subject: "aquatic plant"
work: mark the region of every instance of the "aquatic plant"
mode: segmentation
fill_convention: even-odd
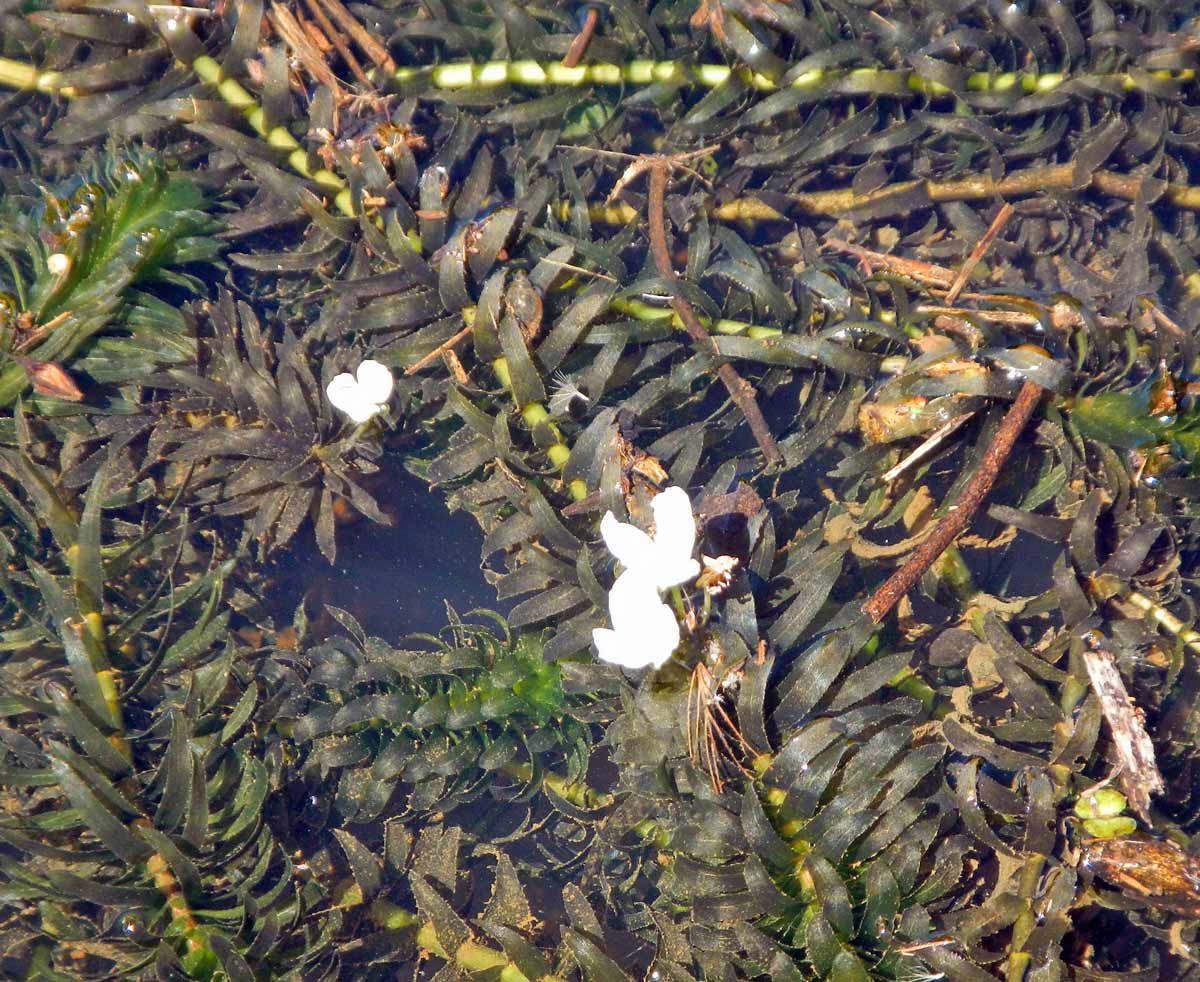
[[[462,806],[491,795],[502,801],[527,798],[542,783],[569,802],[590,800],[584,781],[592,737],[586,721],[604,715],[604,701],[585,694],[567,698],[559,665],[544,662],[537,634],[512,634],[499,615],[488,615],[500,630],[460,620],[453,612],[444,638],[414,638],[422,647],[398,649],[365,635],[356,620],[344,611],[332,612],[350,634],[325,641],[303,653],[306,698],[278,722],[281,731],[303,749],[297,771],[316,786],[336,776],[331,805],[344,823],[372,822],[384,812],[403,814]],[[548,770],[557,757],[564,774]],[[404,805],[395,800],[401,788],[406,788]],[[292,671],[293,654],[283,653]]]
[[[4,673],[1,780],[12,796],[0,822],[0,974],[347,978],[363,972],[486,978],[994,978],[1190,977],[1200,901],[1186,839],[1196,832],[1194,392],[1197,277],[1191,172],[1197,53],[1183,12],[1139,1],[1039,5],[608,3],[577,11],[518,3],[312,3],[191,10],[104,4],[10,12],[0,24],[0,83],[24,90],[1,100],[0,162],[16,275],[31,298],[60,279],[86,301],[88,253],[37,238],[47,213],[30,177],[61,190],[111,127],[153,158],[161,187],[204,186],[211,230],[236,243],[227,264],[156,294],[154,340],[126,362],[107,354],[137,335],[148,295],[125,268],[82,314],[122,305],[66,358],[27,352],[0,428],[0,657]],[[321,551],[334,560],[338,513],[384,518],[384,462],[416,471],[482,527],[485,573],[510,611],[484,627],[453,616],[440,639],[381,640],[349,612],[355,597],[282,627],[265,558],[312,520]],[[663,626],[652,669],[636,679],[591,659],[593,631],[632,637],[616,587],[657,539],[631,533],[684,495],[705,569],[673,614],[649,581],[630,598]],[[395,389],[362,402],[358,428],[340,418],[328,385],[365,361],[383,365]],[[200,217],[163,191],[162,234],[195,236]],[[69,395],[75,377],[116,389],[63,407],[28,385]],[[667,557],[696,574],[691,521]]]
[[[0,200],[3,223],[0,251],[5,266],[0,273],[0,405],[6,406],[31,388],[40,395],[77,402],[85,397],[69,374],[55,385],[49,375],[50,365],[64,374],[68,369],[101,386],[125,386],[190,357],[194,347],[182,320],[162,295],[162,287],[182,294],[203,292],[201,282],[184,270],[215,262],[220,250],[200,187],[182,175],[170,174],[148,155],[113,153],[103,158],[92,173],[71,179],[63,191],[43,189],[38,196],[8,192]]]
[[[336,556],[334,497],[346,499],[361,513],[386,524],[387,520],[361,480],[377,470],[378,432],[362,426],[349,433],[321,397],[327,387],[314,375],[309,341],[288,331],[276,341],[267,336],[252,309],[226,292],[204,310],[206,330],[197,330],[196,362],[173,368],[151,380],[170,396],[159,405],[163,412],[149,422],[148,449],[169,462],[168,488],[187,479],[196,503],[209,507],[216,516],[245,516],[247,533],[268,551],[287,544],[310,516],[321,551],[332,560]],[[327,362],[320,369],[331,383],[334,371]]]
[[[55,492],[52,474],[19,453],[5,450],[5,469],[23,482],[3,493],[6,520],[36,531],[44,514],[55,543],[44,563],[34,559],[35,547],[8,555],[9,570],[2,578],[4,751],[0,777],[8,797],[0,828],[0,862],[11,907],[6,921],[5,972],[22,962],[30,974],[187,973],[196,978],[250,971],[248,964],[298,956],[306,944],[291,926],[308,905],[290,879],[289,861],[263,821],[270,771],[249,722],[260,696],[219,602],[233,565],[214,556],[208,569],[178,569],[193,530],[188,514],[114,538],[130,502],[115,492],[113,460],[102,466],[82,503]]]

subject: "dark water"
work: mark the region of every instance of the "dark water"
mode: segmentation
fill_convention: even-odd
[[[371,490],[393,523],[387,527],[363,518],[337,529],[337,563],[332,567],[320,553],[311,532],[302,535],[297,543],[270,571],[273,586],[267,599],[270,609],[282,623],[288,623],[298,604],[305,598],[310,619],[318,620],[326,603],[352,612],[368,633],[394,643],[415,632],[435,633],[446,624],[446,601],[460,613],[481,607],[506,611],[510,605],[498,603],[493,588],[485,582],[478,559],[483,536],[476,522],[464,512],[449,514],[442,493],[407,472],[393,458],[385,462],[386,472]]]

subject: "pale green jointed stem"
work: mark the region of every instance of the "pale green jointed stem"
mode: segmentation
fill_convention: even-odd
[[[553,465],[560,471],[565,467],[570,455],[570,449],[565,442],[561,432],[551,418],[549,411],[540,403],[532,402],[516,408],[532,432],[539,424],[545,424],[554,439],[554,443],[545,449],[545,453]],[[512,393],[511,375],[506,357],[501,356],[492,360],[491,365],[494,374],[499,382]],[[574,500],[579,501],[587,497],[588,493],[586,485],[582,480],[576,479],[569,482],[568,490]],[[462,310],[463,321],[468,327],[473,325],[477,308],[469,307]]]
[[[550,413],[541,403],[533,402],[518,407],[518,411],[531,430],[544,423],[556,441],[544,450],[553,465],[561,471],[565,467],[570,455],[570,449],[566,444],[560,430],[550,417]],[[500,383],[512,393],[511,379],[507,359],[503,357],[493,359],[491,365],[493,372]],[[573,499],[579,502],[588,496],[586,485],[581,479],[575,479],[569,482],[568,489]]]
[[[0,58],[0,85],[20,91],[34,91],[61,95],[68,98],[80,95],[80,90],[72,86],[64,86],[60,85],[61,73],[56,71],[40,71],[33,66],[26,63],[6,58]]]
[[[609,304],[611,309],[643,321],[670,321],[672,328],[683,330],[682,322],[671,308],[653,306],[643,301],[616,299]],[[763,339],[779,337],[785,333],[778,328],[725,319],[713,320],[702,315],[698,315],[701,324],[709,330],[722,335],[742,335],[754,339]]]
[[[1125,596],[1127,601],[1150,616],[1162,628],[1180,639],[1185,646],[1194,653],[1200,654],[1200,633],[1188,627],[1168,610],[1139,592],[1134,591]]]
[[[201,55],[189,66],[201,80],[213,87],[224,101],[240,111],[251,127],[272,147],[287,154],[287,161],[294,171],[333,194],[336,208],[347,216],[353,216],[351,192],[347,181],[329,169],[309,167],[307,154],[299,143],[285,127],[268,125],[264,111],[252,95],[237,81],[224,75],[218,62],[208,55]],[[0,57],[0,85],[20,90],[45,92],[71,98],[85,93],[77,87],[60,85],[61,72],[39,71],[31,65],[10,59]]]
[[[398,84],[422,80],[439,89],[489,88],[510,84],[531,86],[638,85],[661,83],[716,88],[735,76],[758,91],[774,91],[780,86],[767,76],[742,68],[713,64],[688,64],[684,62],[636,60],[622,64],[598,63],[567,67],[557,62],[522,61],[462,62],[432,66],[407,66],[399,68],[392,77]],[[911,93],[929,96],[954,96],[954,90],[944,84],[922,77],[911,70],[868,68],[849,69],[814,69],[792,78],[786,87],[800,90],[817,88],[835,83],[848,91]],[[1016,89],[1028,93],[1050,92],[1075,76],[1058,73],[1043,74],[1015,72],[996,74],[976,71],[967,78],[966,89],[975,92],[1004,92]],[[1100,83],[1115,81],[1128,91],[1142,88],[1141,78],[1129,73],[1090,76]],[[1189,82],[1196,80],[1196,71],[1187,69],[1176,72],[1160,71],[1145,73],[1150,79]]]
[[[218,62],[208,55],[200,55],[190,67],[200,79],[214,88],[225,102],[240,111],[252,129],[262,137],[269,146],[285,153],[288,164],[297,173],[333,194],[334,206],[345,215],[353,217],[354,213],[351,191],[348,184],[341,176],[326,168],[313,169],[309,166],[307,154],[292,134],[283,126],[269,126],[263,109],[251,94],[237,80],[224,75]]]
[[[439,89],[489,88],[512,84],[541,87],[556,86],[678,84],[716,88],[735,76],[759,91],[774,91],[780,87],[773,79],[741,67],[713,64],[690,64],[680,61],[635,60],[623,64],[597,63],[568,67],[558,62],[521,61],[461,62],[430,66],[403,66],[391,76],[398,83],[423,81]],[[954,96],[954,89],[909,70],[866,67],[851,69],[814,69],[790,79],[787,88],[802,90],[835,84],[843,91],[908,93],[939,97]],[[1143,76],[1126,73],[1079,76],[1056,72],[1042,74],[1022,72],[997,73],[976,72],[967,77],[965,88],[973,92],[1005,92],[1015,90],[1033,94],[1052,91],[1071,79],[1086,77],[1100,84],[1115,82],[1128,92],[1143,88]],[[23,90],[54,92],[69,97],[82,93],[77,87],[59,87],[60,72],[41,72],[25,63],[0,58],[0,85]],[[1144,73],[1144,77],[1155,81],[1194,82],[1198,74],[1193,68],[1176,71],[1161,70]],[[234,104],[242,95],[232,88],[222,95]]]

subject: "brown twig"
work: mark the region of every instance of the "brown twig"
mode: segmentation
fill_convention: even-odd
[[[572,68],[578,66],[587,50],[595,31],[599,18],[599,9],[594,6],[589,6],[586,11],[584,23],[561,62],[564,67]]]
[[[889,253],[883,253],[872,250],[832,237],[826,237],[823,246],[850,254],[861,261],[867,276],[876,267],[900,274],[930,286],[948,288],[953,283],[954,277],[953,271],[942,266]]]
[[[1006,201],[984,234],[968,256],[957,274],[946,295],[945,300],[947,304],[953,304],[965,286],[971,274],[1013,213],[1015,208]]]
[[[404,374],[409,377],[435,361],[445,353],[450,351],[461,341],[473,332],[473,326],[467,326],[450,338],[440,344],[416,362],[406,368]]]
[[[340,0],[320,0],[327,11],[338,23],[357,43],[379,69],[390,75],[395,73],[397,66],[385,47],[359,22]]]
[[[305,0],[310,13],[315,19],[326,37],[334,46],[357,79],[369,90],[375,89],[366,73],[350,48],[345,37],[331,21],[323,8],[314,0]]]
[[[347,97],[344,90],[323,55],[299,21],[289,9],[278,2],[273,2],[268,18],[277,33],[285,42],[310,76],[330,89],[336,105],[342,105]]]
[[[683,297],[676,295],[671,298],[671,305],[690,337],[717,367],[718,375],[747,421],[768,466],[782,461],[782,455],[755,399],[755,391],[721,355],[713,338],[701,324],[691,304]],[[668,157],[657,157],[650,161],[648,216],[651,253],[660,276],[669,281],[679,281],[671,259],[666,237],[665,214],[665,194],[668,176],[672,163]]]
[[[1032,415],[1044,390],[1040,385],[1027,380],[1000,425],[981,462],[957,501],[934,530],[913,552],[905,564],[886,581],[864,605],[863,609],[875,623],[881,622],[891,609],[919,580],[924,573],[967,526],[993,486],[1019,435]]]

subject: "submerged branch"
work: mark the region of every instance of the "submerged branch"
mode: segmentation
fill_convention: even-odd
[[[712,337],[700,322],[692,305],[680,295],[671,298],[671,305],[690,337],[716,367],[718,375],[746,419],[768,465],[773,465],[782,460],[782,455],[755,399],[754,389],[720,353]],[[669,281],[677,281],[678,277],[673,267],[666,239],[665,220],[665,192],[670,161],[666,158],[656,158],[649,164],[650,184],[648,204],[648,215],[651,250],[658,273]]]
[[[992,488],[1019,435],[1032,415],[1044,390],[1036,382],[1026,381],[1005,416],[982,460],[959,498],[933,531],[914,551],[906,563],[886,581],[864,605],[863,609],[875,623],[881,622],[891,609],[916,583],[968,524]]]

